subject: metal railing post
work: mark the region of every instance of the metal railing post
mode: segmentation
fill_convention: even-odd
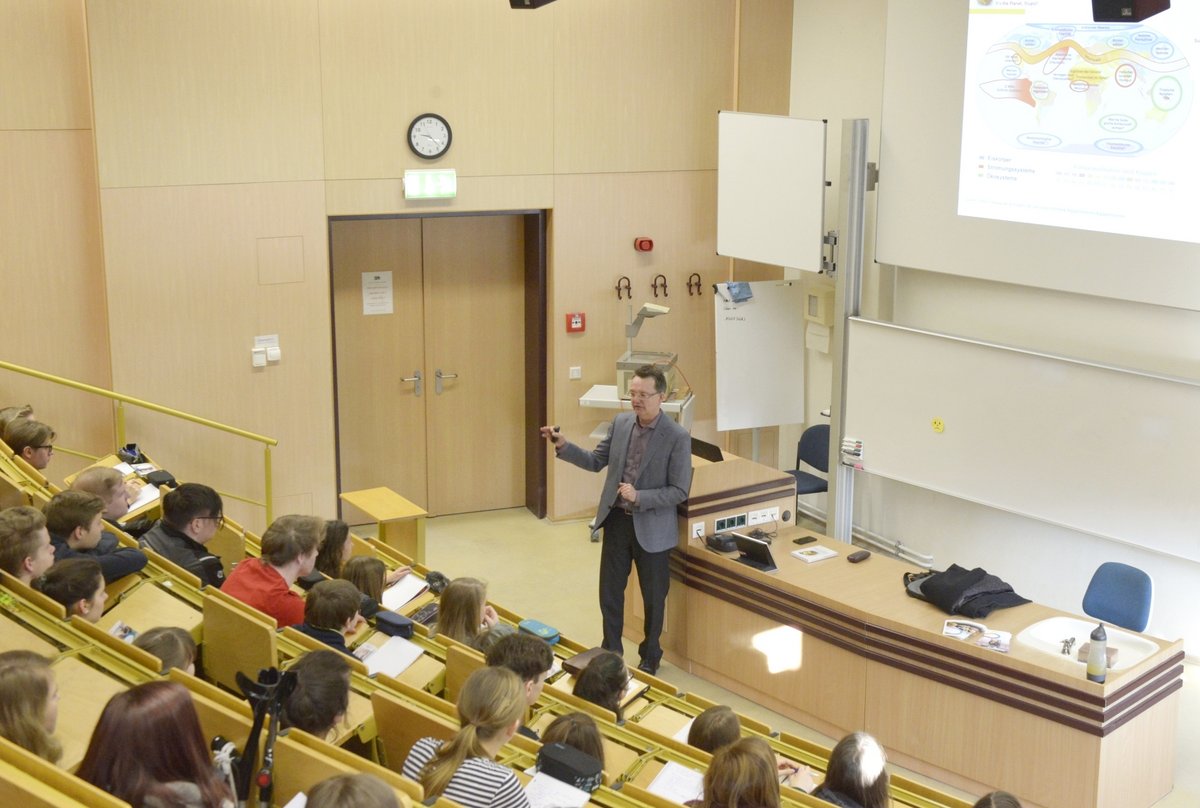
[[[269,526],[273,520],[273,487],[272,464],[272,448],[270,444],[264,444],[264,497],[266,524]]]

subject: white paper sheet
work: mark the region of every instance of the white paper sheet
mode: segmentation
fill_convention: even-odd
[[[363,315],[387,315],[393,313],[393,284],[391,271],[362,272],[362,297]]]
[[[532,808],[581,808],[588,803],[590,797],[589,793],[542,773],[537,773],[525,788],[525,794]]]
[[[425,579],[415,573],[409,573],[395,584],[384,590],[382,597],[382,604],[385,608],[393,611],[402,607],[428,588]]]
[[[140,487],[137,499],[129,504],[129,512],[135,511],[157,500],[160,496],[160,492],[156,485],[147,484]]]
[[[703,774],[699,772],[672,761],[668,761],[647,788],[649,792],[668,800],[682,804],[702,798]]]
[[[691,719],[679,730],[673,735],[673,739],[685,744],[687,743],[691,728],[695,719]]]

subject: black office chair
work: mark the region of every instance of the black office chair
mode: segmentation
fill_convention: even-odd
[[[797,451],[796,470],[787,470],[796,480],[797,496],[828,491],[828,480],[801,470],[801,462],[828,474],[829,446],[830,428],[828,424],[818,424],[808,428],[803,432],[798,444]]]

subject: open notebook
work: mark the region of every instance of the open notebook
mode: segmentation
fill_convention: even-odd
[[[410,573],[382,592],[382,604],[384,608],[394,611],[399,609],[429,588],[426,580],[415,573]]]
[[[366,643],[359,645],[354,651],[354,656],[358,658],[367,666],[369,676],[382,673],[395,677],[412,665],[423,653],[422,648],[406,639],[399,637],[391,637],[379,647]]]

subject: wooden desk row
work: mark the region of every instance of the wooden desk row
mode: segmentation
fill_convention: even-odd
[[[291,630],[276,633],[273,621],[216,591],[199,591],[195,580],[166,562],[122,591],[124,621],[140,629],[167,622],[162,619],[175,609],[169,623],[182,623],[201,636],[213,679],[233,688],[233,672],[283,664],[317,645],[312,640]],[[564,676],[554,682],[533,717],[536,722],[547,723],[555,716],[578,708],[598,712],[616,774],[612,781],[621,791],[606,790],[594,800],[605,805],[659,804],[655,797],[638,793],[638,786],[647,784],[668,760],[699,768],[707,764],[707,755],[682,744],[661,731],[667,725],[685,721],[710,705],[682,694],[666,682],[638,673],[652,689],[627,709],[628,725],[619,728],[601,709],[572,697]],[[432,695],[455,692],[454,643],[428,636],[420,626],[415,641],[424,646],[427,653],[398,680],[367,677],[357,662],[352,680],[352,697],[347,724],[336,741],[342,743],[356,737],[370,752],[378,729],[373,701],[377,694],[404,694],[411,703],[413,692]],[[769,729],[744,719],[747,729],[768,738],[779,754],[821,770],[829,751],[793,738],[770,738]],[[258,538],[230,524],[232,552],[223,553],[228,561],[258,554]],[[386,545],[354,538],[355,553],[381,556],[389,566],[412,562]],[[959,804],[933,795],[929,800],[905,799],[899,804],[927,806]],[[561,658],[587,649],[564,638],[555,650]],[[531,764],[537,750],[517,747],[512,760]],[[787,794],[788,804],[821,804],[798,792]],[[410,613],[433,598],[427,592],[405,608]],[[503,620],[515,624],[520,617],[498,608]],[[453,704],[443,701],[441,709],[453,716]],[[110,613],[105,620],[113,623],[118,617]],[[116,683],[113,693],[128,684]]]

